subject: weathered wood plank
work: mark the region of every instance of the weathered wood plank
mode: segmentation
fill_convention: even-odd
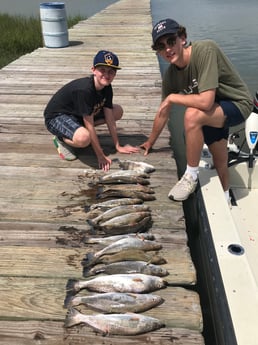
[[[79,278],[83,276],[83,270],[81,263],[87,253],[97,251],[91,246],[85,245],[84,247],[71,249],[70,248],[32,247],[24,246],[20,247],[6,246],[1,246],[0,259],[0,271],[2,276],[38,277]],[[177,244],[173,246],[171,244],[168,246],[163,245],[163,249],[157,253],[168,262],[162,266],[168,270],[169,274],[165,279],[169,284],[178,285],[194,285],[196,280],[195,271],[189,252],[185,245]],[[154,255],[155,253],[150,253]]]
[[[66,248],[77,247],[82,247],[85,245],[86,239],[90,237],[87,232],[85,224],[73,223],[67,223],[65,224],[61,223],[48,223],[26,222],[0,221],[0,246],[27,246],[31,247],[35,246],[44,247],[62,247]],[[153,228],[148,232],[155,233],[155,239],[161,243],[167,243],[170,241],[174,244],[186,245],[188,240],[186,233],[183,229],[173,230],[170,229],[166,231],[162,229],[157,229]]]
[[[0,283],[1,292],[0,311],[0,318],[19,320],[56,320],[63,321],[67,311],[63,306],[64,301],[66,294],[66,286],[67,280],[59,278],[45,279],[34,277],[33,282],[27,278],[7,277],[2,277]],[[156,291],[155,294],[159,295],[165,300],[161,305],[146,312],[144,314],[149,316],[156,317],[164,322],[167,327],[182,327],[202,331],[202,320],[199,300],[199,296],[195,292],[178,287],[168,287],[164,289]],[[84,313],[94,315],[96,312],[82,306],[78,308]],[[85,295],[90,294],[86,291],[81,291],[79,295]]]
[[[172,343],[175,345],[204,345],[204,341],[200,332],[183,328],[163,329],[143,335],[127,337],[115,336],[109,336],[105,337],[97,334],[88,327],[78,327],[64,331],[62,322],[48,321],[16,321],[15,323],[11,321],[0,321],[0,332],[1,336],[0,341],[0,345],[37,345],[40,343],[47,345],[85,345],[86,338],[88,344],[97,345],[121,345],[121,343],[128,345],[150,344],[159,345],[168,345]]]

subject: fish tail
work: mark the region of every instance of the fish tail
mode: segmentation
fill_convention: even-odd
[[[94,221],[92,219],[88,219],[86,220],[89,225],[93,227],[96,225]]]
[[[121,162],[120,161],[120,159],[118,158],[114,158],[113,157],[112,162],[117,163]]]
[[[78,321],[78,316],[81,314],[74,308],[70,308],[67,313],[66,316],[64,323],[64,327],[67,328],[68,328],[80,323],[80,321]]]
[[[104,190],[103,186],[98,186],[96,196],[97,199],[99,195],[101,195],[104,191]]]
[[[79,284],[79,280],[75,279],[68,279],[66,286],[66,291],[68,291],[72,293],[77,293],[80,289]]]
[[[86,213],[90,211],[90,205],[85,205],[84,208],[84,210]]]
[[[94,275],[94,274],[90,268],[91,267],[83,267],[83,271],[82,275],[83,273],[83,277],[89,277]]]
[[[81,264],[84,268],[88,268],[94,265],[94,264],[96,260],[95,256],[94,258],[94,253],[87,253],[85,257],[82,261]]]
[[[84,236],[83,241],[83,243],[88,244],[94,243],[94,239],[93,241],[91,237],[88,237]]]
[[[74,295],[70,293],[67,293],[66,297],[65,298],[63,307],[65,308],[69,308],[73,306],[73,302],[72,304],[74,296]]]

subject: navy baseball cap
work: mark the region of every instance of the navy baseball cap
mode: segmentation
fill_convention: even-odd
[[[115,69],[121,69],[119,66],[119,60],[116,54],[113,53],[109,51],[101,50],[96,54],[93,61],[93,65],[94,67],[101,66],[107,66],[111,67]]]
[[[167,18],[167,19],[160,20],[159,22],[154,25],[152,32],[153,44],[155,44],[158,39],[163,36],[169,34],[176,34],[180,26],[179,25],[175,20]]]

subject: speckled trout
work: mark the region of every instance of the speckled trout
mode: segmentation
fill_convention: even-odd
[[[117,241],[123,238],[133,237],[137,237],[143,240],[145,239],[148,240],[155,240],[155,236],[151,233],[131,233],[127,234],[118,235],[103,237],[104,236],[98,237],[85,237],[84,239],[84,243],[93,244],[99,244],[105,246]]]
[[[157,276],[161,277],[165,277],[169,274],[167,270],[159,265],[153,264],[143,261],[120,261],[122,262],[117,262],[104,265],[98,265],[92,268],[87,271],[86,268],[83,272],[83,276],[86,277],[102,273],[107,274],[125,274],[140,273]]]
[[[88,219],[87,221],[90,225],[95,226],[97,226],[99,222],[103,222],[118,216],[131,213],[133,212],[146,211],[150,211],[150,207],[146,205],[142,204],[137,204],[133,205],[127,205],[117,206],[110,209],[104,212],[98,216],[92,219]]]
[[[133,312],[137,313],[146,311],[159,305],[164,302],[163,298],[157,295],[151,294],[139,294],[125,293],[111,292],[109,293],[100,293],[92,295],[84,296],[75,296],[69,295],[65,302],[64,307],[69,308],[74,306],[83,305],[89,308],[100,312],[107,313],[118,313]]]
[[[138,198],[144,201],[151,201],[156,200],[156,198],[154,194],[152,194],[140,191],[132,190],[128,190],[125,188],[122,190],[112,190],[112,189],[104,191],[104,192],[97,194],[97,199],[114,198],[114,197],[125,198]]]
[[[155,241],[147,240],[142,239],[137,237],[130,237],[126,238],[123,238],[113,243],[99,251],[93,254],[94,258],[97,258],[107,254],[112,254],[128,249],[139,249],[145,251],[156,251],[162,249],[162,244],[159,243]]]
[[[86,173],[85,176],[93,178],[89,185],[106,184],[141,184],[145,185],[150,183],[148,180],[150,176],[148,174],[141,171],[125,170],[119,170],[117,171],[113,171],[103,174],[97,174],[93,175],[90,173]]]
[[[127,184],[126,186],[121,184],[115,184],[111,185],[107,185],[99,186],[98,189],[98,193],[100,194],[104,192],[119,191],[126,189],[128,191],[142,192],[146,193],[153,194],[155,193],[154,189],[149,186],[138,184]]]
[[[121,292],[140,293],[151,292],[160,289],[164,288],[167,284],[161,277],[153,276],[142,274],[115,274],[113,275],[109,275],[97,277],[90,280],[77,280],[69,279],[67,283],[67,291],[74,293],[76,293],[82,289],[86,289],[90,291],[101,292]]]
[[[84,323],[93,328],[97,331],[104,334],[117,335],[134,335],[141,334],[156,330],[160,328],[165,326],[161,321],[155,318],[146,316],[141,314],[132,313],[120,314],[108,314],[86,315],[81,313],[72,307],[68,312],[66,317],[64,327],[71,327],[80,323]]]
[[[91,205],[87,207],[86,211],[90,211],[95,209],[99,209],[103,211],[105,211],[114,207],[118,206],[127,205],[142,204],[143,202],[143,200],[138,198],[127,198],[121,197],[123,198],[117,198],[105,201],[98,203],[91,204]]]
[[[113,162],[117,162],[118,163],[120,168],[126,170],[131,170],[139,172],[150,173],[154,172],[155,171],[155,167],[152,165],[145,162],[128,160],[121,160],[117,158],[113,159]]]
[[[116,234],[116,235],[124,233],[135,233],[141,230],[147,223],[151,221],[151,212],[147,211],[141,211],[137,212],[133,212],[128,214],[121,215],[100,223],[99,222],[98,227],[106,233],[109,234]]]
[[[141,250],[133,248],[134,249],[126,249],[114,254],[104,255],[99,258],[98,258],[97,262],[94,262],[94,264],[108,264],[116,262],[127,261],[143,261],[154,264],[161,265],[167,263],[167,262],[164,257],[163,257],[155,252],[151,252],[151,251],[148,252]],[[85,259],[83,259],[81,263],[85,270],[86,274],[88,269],[93,266],[91,261],[89,260],[88,259],[88,254]]]

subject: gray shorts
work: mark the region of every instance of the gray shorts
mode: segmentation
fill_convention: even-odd
[[[49,132],[58,137],[58,139],[62,141],[62,138],[66,138],[72,140],[75,132],[77,129],[84,126],[83,118],[72,115],[62,114],[58,114],[57,116],[53,118],[46,121],[46,126]],[[104,114],[105,113],[101,112],[96,116],[94,117],[94,121],[104,118]]]
[[[238,108],[232,101],[226,100],[216,100],[216,102],[220,105],[223,110],[226,117],[226,121],[224,127],[222,128],[218,128],[207,126],[203,126],[204,141],[208,146],[217,141],[219,141],[222,139],[226,139],[227,141],[229,134],[229,127],[232,127],[240,124],[244,122],[245,120],[243,116]]]

